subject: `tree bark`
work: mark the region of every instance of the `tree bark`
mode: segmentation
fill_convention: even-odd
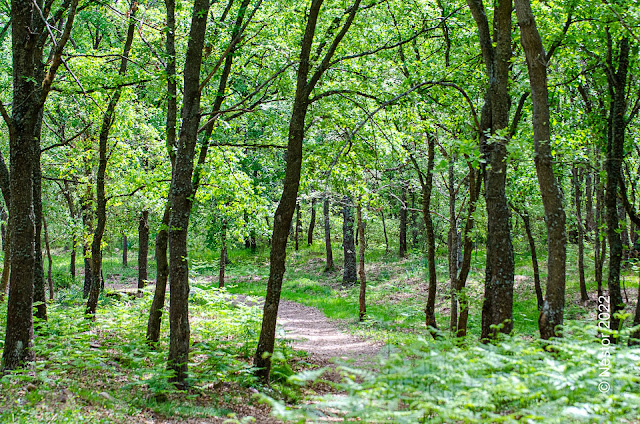
[[[455,190],[454,157],[451,155],[448,170],[449,217],[449,227],[447,243],[448,247],[448,264],[450,287],[450,330],[453,334],[457,334],[458,314],[458,307],[456,281],[458,270],[458,237],[457,228],[456,205],[456,194]]]
[[[403,184],[401,192],[401,206],[400,213],[399,236],[399,257],[404,258],[407,254],[407,243],[406,239],[407,231],[407,189]]]
[[[533,123],[535,153],[534,160],[545,213],[545,221],[547,229],[548,251],[548,272],[546,296],[539,320],[540,333],[543,339],[560,336],[565,302],[566,258],[566,243],[565,216],[562,193],[554,172],[553,156],[550,141],[550,119],[547,80],[546,56],[531,8],[529,0],[515,0],[516,10],[521,32],[521,41],[526,58],[529,74],[533,107],[532,125]]]
[[[609,262],[608,284],[611,308],[610,327],[614,331],[620,329],[622,323],[618,316],[618,312],[625,309],[620,287],[620,275],[622,256],[623,251],[619,225],[618,206],[618,192],[621,174],[621,167],[624,151],[625,123],[626,97],[626,87],[629,58],[629,41],[626,37],[621,40],[619,48],[618,68],[615,74],[612,65],[612,43],[609,37],[609,65],[611,72],[609,83],[613,96],[610,107],[609,130],[607,148],[606,169],[607,179],[604,203],[605,207],[610,257]],[[612,337],[611,342],[617,343],[617,337]]]
[[[227,261],[227,244],[226,240],[227,230],[227,225],[226,220],[223,219],[222,227],[221,232],[221,252],[220,256],[219,279],[219,288],[223,288],[225,285],[225,272]]]
[[[351,203],[351,199],[345,196],[343,208],[343,249],[344,253],[343,284],[348,285],[352,285],[357,282],[356,259],[356,250],[354,240],[354,227],[353,229],[354,219]]]
[[[128,244],[127,235],[123,233],[122,236],[122,267],[124,268],[128,267]]]
[[[107,146],[109,133],[115,119],[115,112],[122,93],[122,87],[118,87],[110,98],[107,108],[104,113],[99,136],[99,144],[98,148],[99,160],[96,182],[96,225],[91,246],[91,283],[85,313],[92,318],[95,314],[100,290],[103,283],[102,272],[102,256],[101,245],[106,225],[106,208],[107,200],[105,190],[105,182],[107,162]],[[134,0],[129,13],[128,29],[119,70],[120,77],[126,75],[128,60],[136,28],[136,21],[135,16],[138,6]]]
[[[485,179],[485,198],[487,214],[487,243],[484,300],[482,310],[481,340],[494,337],[498,331],[509,334],[513,328],[513,293],[515,266],[511,236],[510,213],[505,190],[507,171],[507,145],[511,136],[502,133],[509,125],[510,96],[509,91],[509,71],[511,66],[512,48],[511,28],[512,0],[504,0],[497,3],[493,12],[493,39],[489,28],[489,24],[482,0],[466,0],[477,26],[480,46],[485,64],[488,83],[481,119],[481,129],[479,133],[481,149],[485,159],[484,171]]]
[[[383,231],[385,242],[385,252],[388,253],[389,251],[389,243],[386,225],[384,214],[384,213],[381,209],[381,219],[383,227]]]
[[[308,229],[308,233],[307,240],[308,246],[311,246],[313,243],[313,232],[315,228],[316,218],[316,208],[315,210],[316,199],[317,198],[313,197],[311,203],[311,215]]]
[[[358,272],[360,279],[359,306],[359,320],[364,321],[366,314],[366,283],[365,260],[365,251],[366,247],[365,236],[365,224],[362,217],[362,207],[359,201],[357,208],[357,226],[360,240],[359,249],[359,255]]]
[[[36,161],[36,141],[41,136],[37,131],[39,118],[61,60],[63,50],[70,35],[77,7],[77,0],[72,0],[59,9],[61,14],[68,10],[67,19],[61,36],[52,52],[47,73],[39,81],[38,68],[42,69],[42,54],[47,36],[43,19],[39,16],[31,1],[11,1],[13,87],[12,118],[5,117],[9,131],[10,161],[10,188],[11,196],[9,213],[11,241],[11,265],[3,362],[4,370],[15,369],[35,359],[33,349],[33,312],[34,278],[37,274],[36,267],[35,237],[36,229],[34,205],[34,165]]]
[[[466,221],[463,236],[463,256],[455,283],[457,292],[456,297],[459,302],[459,317],[457,325],[457,337],[465,337],[467,333],[467,327],[469,312],[469,303],[468,298],[464,290],[466,286],[466,282],[471,268],[471,255],[473,248],[473,242],[471,235],[475,223],[473,215],[476,209],[481,187],[482,181],[478,170],[474,168],[473,164],[468,162],[469,172],[469,202]]]
[[[167,200],[163,217],[156,239],[156,246],[155,250],[156,262],[156,283],[147,326],[146,338],[149,343],[153,345],[157,344],[159,340],[161,328],[161,322],[165,301],[167,284],[169,272],[169,265],[167,257],[168,239],[168,228],[170,217],[170,202]]]
[[[300,205],[301,204],[297,203],[296,208],[296,215],[295,236],[295,250],[298,251],[299,249],[299,242],[300,234],[302,230],[301,218]]]
[[[275,213],[270,258],[270,272],[263,314],[262,325],[258,345],[254,359],[254,365],[257,369],[256,374],[263,383],[268,383],[271,365],[270,355],[274,352],[276,323],[286,258],[286,245],[289,227],[294,213],[299,186],[302,161],[302,149],[305,131],[305,119],[309,105],[309,96],[319,80],[328,68],[336,49],[353,22],[361,0],[355,0],[341,29],[337,34],[317,69],[310,78],[310,56],[319,13],[323,0],[312,0],[308,14],[298,63],[296,88],[288,132],[288,142],[286,158],[286,170],[282,195]]]
[[[574,192],[574,201],[576,213],[578,238],[578,263],[579,283],[581,298],[581,302],[587,302],[589,299],[586,284],[584,264],[584,232],[585,234],[582,218],[581,199],[582,187],[580,175],[582,173],[582,169],[579,171],[575,165],[572,169],[572,177]]]
[[[534,275],[534,287],[536,295],[538,311],[541,311],[544,304],[544,300],[540,280],[539,265],[538,263],[536,246],[531,227],[529,213],[525,207],[517,208],[513,205],[511,205],[512,209],[522,218],[530,249],[531,255],[532,267]]]
[[[156,239],[155,255],[156,261],[156,284],[148,321],[146,339],[151,345],[156,345],[159,340],[162,316],[165,302],[167,284],[169,273],[169,265],[167,256],[168,242],[168,227],[170,223],[171,205],[170,194],[166,202],[162,220]],[[167,56],[166,72],[167,76],[167,102],[166,141],[167,154],[172,166],[172,174],[175,161],[176,132],[177,114],[177,91],[175,33],[176,26],[175,17],[175,0],[165,0],[165,4],[167,19],[166,43],[165,47]]]
[[[149,211],[141,211],[138,230],[139,241],[138,243],[139,247],[138,252],[138,287],[139,291],[145,287],[148,279],[148,274],[147,270],[148,262],[149,238],[149,225],[148,223]]]
[[[328,271],[332,270],[335,268],[332,251],[331,236],[330,229],[331,231],[330,220],[330,208],[329,199],[327,195],[323,202],[324,233],[325,235],[326,261],[326,265],[325,270]]]
[[[170,304],[170,342],[168,360],[168,369],[174,373],[170,380],[179,388],[186,388],[188,366],[190,334],[188,303],[189,290],[188,267],[187,234],[194,190],[192,183],[195,150],[199,125],[201,116],[200,107],[201,92],[200,88],[200,74],[210,2],[206,0],[195,0],[193,10],[184,71],[184,91],[181,115],[182,124],[177,142],[177,150],[172,174],[171,193],[171,213],[169,229],[169,252]]]
[[[43,215],[42,224],[43,222],[45,244],[48,262],[47,280],[49,291],[49,295],[50,300],[54,300],[54,287],[52,277],[52,267],[53,263],[50,246],[49,239],[49,235],[46,220]]]

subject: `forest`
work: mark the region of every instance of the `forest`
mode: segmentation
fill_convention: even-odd
[[[307,422],[432,423],[639,423],[640,413],[640,2],[628,0],[454,0],[0,0],[0,222],[2,251],[0,285],[0,423],[302,423]]]

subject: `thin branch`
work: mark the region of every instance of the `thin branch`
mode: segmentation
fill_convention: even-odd
[[[134,194],[143,189],[146,188],[146,185],[142,185],[132,191],[132,192],[124,194],[110,196],[106,198],[106,200],[107,202],[111,200],[116,198],[129,197],[133,196]]]
[[[77,134],[66,140],[65,140],[57,133],[50,128],[49,129],[57,136],[62,140],[61,142],[48,146],[42,149],[41,148],[41,153],[43,153],[54,148],[55,148],[67,145],[87,131],[91,126],[91,122],[90,124],[85,125],[87,126],[79,132]],[[46,123],[44,124],[48,127]]]

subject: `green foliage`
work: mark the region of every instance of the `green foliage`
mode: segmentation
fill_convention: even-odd
[[[635,371],[640,363],[640,350],[619,346],[611,354],[611,376],[602,377],[598,356],[600,347],[595,326],[573,326],[568,328],[569,337],[546,344],[516,337],[504,337],[492,345],[470,340],[459,346],[457,340],[447,338],[439,341],[422,340],[389,353],[382,349],[378,372],[365,371],[346,365],[339,367],[343,381],[333,387],[339,394],[312,397],[302,405],[287,407],[279,402],[269,400],[280,418],[302,422],[306,419],[314,421],[326,416],[337,416],[345,419],[356,418],[369,423],[387,422],[402,423],[480,423],[493,422],[596,423],[607,422],[614,423],[633,422],[640,407],[640,379]],[[317,381],[317,373],[306,373],[294,377],[297,382]],[[604,393],[598,387],[603,380],[611,384],[611,391]]]

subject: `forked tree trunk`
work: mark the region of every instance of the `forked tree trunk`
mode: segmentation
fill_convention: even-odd
[[[539,320],[540,335],[544,339],[560,336],[565,302],[566,256],[566,241],[565,216],[562,193],[558,182],[554,174],[554,166],[551,144],[549,103],[548,98],[546,56],[531,8],[529,0],[515,0],[516,10],[521,32],[521,41],[526,58],[528,68],[533,107],[532,124],[533,124],[535,153],[534,160],[545,213],[545,221],[547,229],[548,251],[548,272],[546,296]]]
[[[507,145],[510,139],[509,134],[500,134],[509,127],[509,113],[511,101],[509,93],[509,76],[512,54],[512,0],[504,0],[496,3],[493,12],[493,38],[490,30],[486,11],[482,0],[468,0],[467,2],[477,26],[480,46],[485,64],[488,82],[482,114],[479,135],[480,143],[485,161],[483,168],[485,177],[485,196],[487,216],[487,240],[484,300],[482,308],[481,339],[484,340],[495,336],[497,332],[510,333],[513,328],[513,293],[515,266],[511,236],[510,213],[505,191],[507,172]]]
[[[332,270],[335,268],[332,251],[331,237],[330,214],[330,209],[329,198],[325,197],[323,204],[324,231],[325,238],[326,258],[326,265],[325,270],[328,271]]]
[[[139,240],[138,259],[138,287],[139,291],[145,287],[148,279],[148,274],[147,270],[148,262],[149,238],[149,226],[148,221],[149,211],[144,210],[140,215],[138,231]]]
[[[360,240],[359,249],[359,255],[358,272],[360,279],[359,306],[359,320],[364,321],[366,314],[366,284],[365,261],[365,251],[366,247],[365,236],[365,224],[362,217],[362,207],[359,201],[357,208],[357,226]]]
[[[54,44],[53,53],[49,58],[47,76],[36,82],[38,68],[43,66],[43,53],[44,43],[47,39],[44,19],[39,16],[31,1],[11,1],[13,92],[11,118],[5,117],[9,131],[10,163],[10,189],[9,222],[11,237],[11,266],[5,338],[3,353],[3,370],[12,370],[34,360],[33,341],[33,308],[35,267],[36,267],[34,207],[34,165],[36,161],[35,145],[41,134],[36,133],[39,118],[57,71],[61,63],[63,50],[70,36],[78,1],[74,0],[61,4],[61,12],[68,8],[68,16],[59,40]]]
[[[169,272],[169,265],[167,257],[168,239],[168,229],[170,214],[170,208],[169,201],[167,201],[161,225],[156,238],[155,256],[156,258],[156,283],[147,326],[146,339],[151,345],[156,345],[159,340],[161,328],[161,322],[165,301],[167,284]]]

